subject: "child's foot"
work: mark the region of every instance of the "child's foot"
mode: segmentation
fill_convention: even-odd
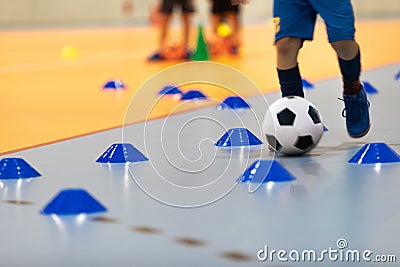
[[[228,51],[230,55],[237,55],[239,54],[239,50],[238,46],[234,45],[232,45],[229,49],[229,51]]]
[[[166,59],[161,55],[159,51],[157,51],[151,55],[148,59],[148,61],[158,61]]]
[[[189,60],[192,59],[193,54],[192,50],[188,49],[187,48],[184,54],[183,59]]]
[[[346,118],[346,123],[347,131],[350,136],[354,138],[359,138],[365,136],[368,132],[370,128],[369,107],[369,103],[364,86],[361,84],[360,92],[357,94],[351,94],[343,93],[343,98],[345,105],[345,107],[341,115]]]

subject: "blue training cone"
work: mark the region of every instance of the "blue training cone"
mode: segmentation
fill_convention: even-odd
[[[33,178],[41,176],[42,175],[38,172],[22,158],[4,158],[0,160],[0,179],[24,179]]]
[[[116,80],[112,80],[106,81],[102,87],[103,90],[124,90],[126,87],[122,81],[117,79]]]
[[[278,162],[274,160],[257,160],[248,168],[238,180],[240,183],[244,183],[248,182],[257,184],[269,182],[286,182],[296,180],[296,178],[291,174]]]
[[[391,163],[400,162],[400,156],[385,143],[371,143],[363,146],[349,161],[349,163],[366,164],[387,163]]]
[[[123,143],[121,144],[114,144],[109,147],[96,161],[96,162],[101,163],[116,163],[137,162],[146,161],[149,159],[131,144],[127,143]]]
[[[230,147],[252,146],[258,145],[262,145],[263,143],[262,141],[255,136],[252,132],[245,128],[232,128],[227,131],[215,144],[216,145],[214,146],[227,148]]]
[[[305,79],[302,79],[302,83],[303,89],[313,89],[314,87],[314,85],[312,83]]]
[[[87,214],[103,212],[108,211],[105,207],[93,197],[89,193],[82,189],[66,189],[59,192],[41,211],[42,214],[47,215],[55,214],[56,215],[77,215],[82,213]]]
[[[226,98],[225,99],[221,104],[220,104],[216,107],[220,110],[225,109],[249,109],[250,107],[248,103],[243,99],[241,97],[235,96],[230,96]]]
[[[378,92],[378,90],[370,83],[366,81],[361,82],[363,83],[365,89],[367,94],[377,94]]]
[[[395,76],[395,80],[399,81],[400,83],[400,70]]]
[[[207,96],[200,91],[198,90],[191,90],[184,93],[183,93],[180,100],[203,100],[207,99]]]
[[[182,92],[177,86],[171,85],[167,85],[163,87],[158,93],[160,95],[171,95],[182,94]]]

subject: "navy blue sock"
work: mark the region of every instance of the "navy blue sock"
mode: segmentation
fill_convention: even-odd
[[[297,96],[304,97],[303,87],[302,83],[302,79],[300,73],[298,65],[294,66],[296,67],[290,69],[284,70],[277,69],[280,84],[281,88],[282,97],[291,96]]]
[[[348,93],[358,93],[361,87],[359,81],[360,74],[361,70],[361,65],[360,52],[359,50],[357,54],[353,59],[349,60],[345,60],[338,57],[339,64],[341,72],[343,77],[344,85],[344,91]]]
[[[361,61],[360,52],[359,50],[357,54],[353,59],[349,60],[345,60],[338,57],[339,64],[342,75],[344,80],[351,82],[359,81],[358,80],[360,75],[361,67]]]

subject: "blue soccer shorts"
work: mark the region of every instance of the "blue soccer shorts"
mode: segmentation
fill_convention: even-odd
[[[304,40],[312,40],[317,14],[325,21],[329,42],[332,42],[344,40],[354,40],[355,29],[354,24],[355,19],[351,0],[274,0],[274,6],[273,10],[275,29],[275,41],[276,41],[284,37],[298,37]]]

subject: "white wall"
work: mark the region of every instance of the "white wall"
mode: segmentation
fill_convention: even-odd
[[[57,24],[80,23],[147,23],[151,7],[156,4],[158,0],[54,0],[0,0],[0,25],[38,25],[43,24],[48,25]],[[353,0],[353,2],[357,16],[393,16],[400,17],[400,0]],[[247,21],[259,21],[270,19],[272,15],[272,0],[252,0],[250,4],[244,7],[243,18]],[[201,22],[208,21],[209,0],[194,0],[197,5],[196,21]],[[129,6],[134,6],[130,11]],[[124,6],[128,8],[124,10]]]
[[[352,0],[353,3],[355,11],[358,16],[394,16],[398,18],[400,17],[400,0]]]

